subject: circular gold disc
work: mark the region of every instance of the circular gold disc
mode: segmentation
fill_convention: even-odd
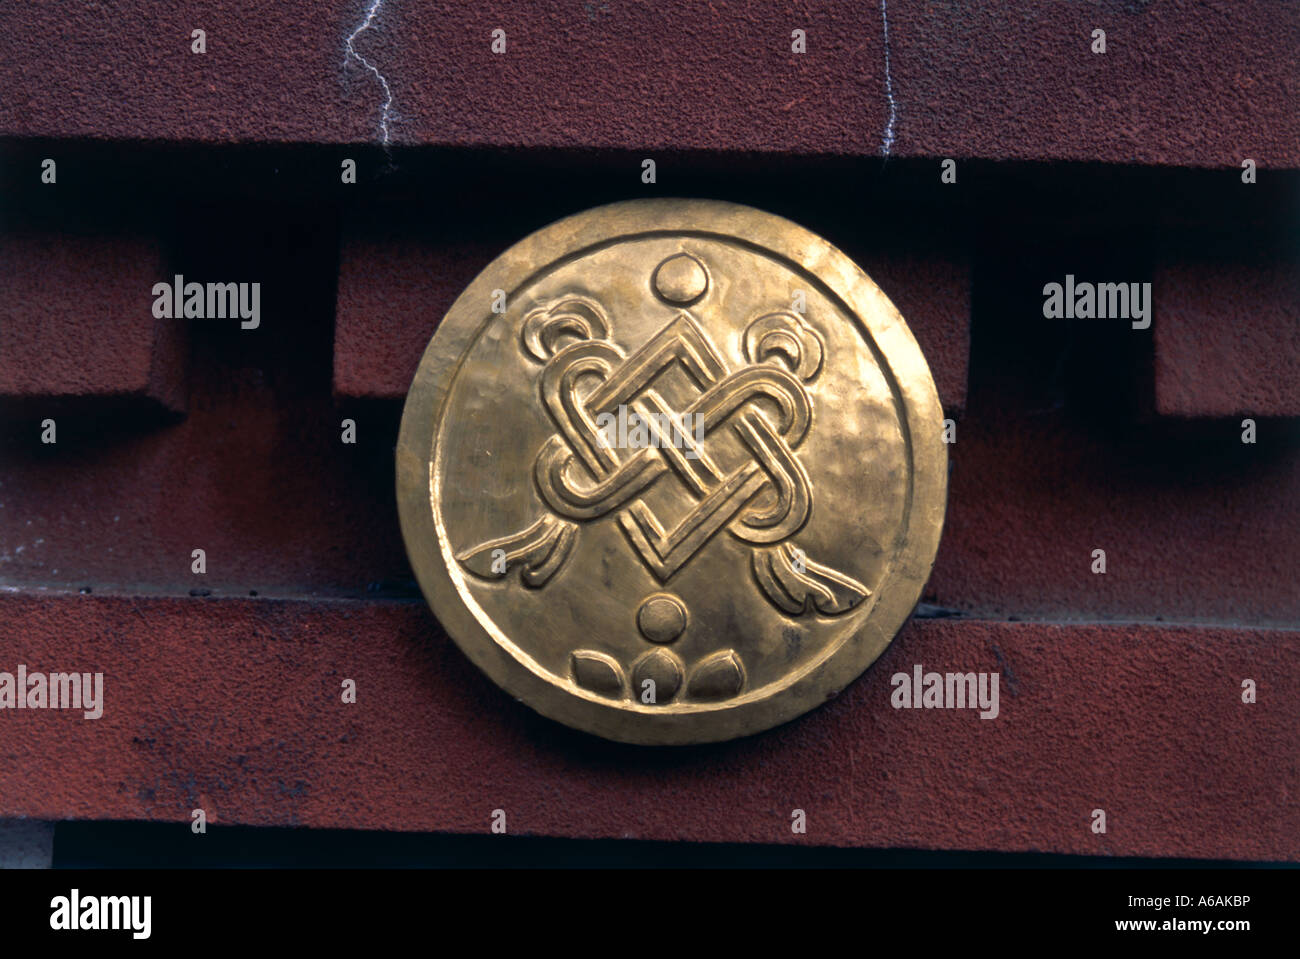
[[[423,592],[453,640],[501,687],[548,717],[610,739],[644,745],[728,740],[788,721],[834,696],[878,657],[910,614],[932,567],[945,511],[947,466],[940,404],[927,364],[901,315],[866,274],[828,242],[787,220],[737,204],[658,198],[618,203],[570,216],[531,235],[498,257],[456,300],[426,349],[406,401],[397,451],[397,490],[404,541]]]

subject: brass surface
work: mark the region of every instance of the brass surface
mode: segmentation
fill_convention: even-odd
[[[616,203],[568,217],[527,237],[491,263],[451,306],[421,360],[406,402],[397,451],[397,489],[404,540],[419,584],[438,618],[465,653],[500,686],[547,717],[610,739],[644,745],[728,740],[788,721],[834,696],[882,654],[918,600],[937,550],[946,504],[947,459],[939,400],[928,366],[902,316],[865,273],[828,242],[787,220],[730,202],[658,199]]]

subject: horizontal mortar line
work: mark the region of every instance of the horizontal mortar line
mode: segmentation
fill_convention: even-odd
[[[109,600],[172,601],[267,604],[325,604],[333,606],[404,606],[428,608],[423,597],[399,596],[357,596],[288,591],[280,592],[259,590],[257,596],[242,595],[236,592],[224,594],[215,589],[209,596],[195,596],[180,591],[101,589],[85,595],[76,588],[0,584],[0,603],[9,598],[20,599],[53,598],[81,601]],[[933,622],[966,623],[984,625],[1086,627],[1127,627],[1230,629],[1287,633],[1300,632],[1300,622],[1287,621],[1258,623],[1229,619],[1187,617],[1155,619],[1151,617],[1135,618],[1064,617],[1057,615],[1036,615],[1021,614],[993,615],[963,612],[952,615],[911,615],[908,621],[923,623]]]
[[[421,152],[467,155],[524,151],[544,157],[591,154],[597,165],[608,156],[618,159],[651,151],[681,157],[719,158],[734,157],[791,160],[880,162],[879,150],[851,152],[844,148],[792,150],[782,146],[697,146],[682,148],[646,144],[545,142],[529,144],[520,140],[490,140],[422,139],[390,144],[392,151],[414,155]],[[298,137],[229,138],[203,135],[123,136],[86,132],[72,134],[17,132],[9,128],[0,133],[0,149],[83,147],[98,150],[128,148],[149,152],[184,150],[193,152],[217,150],[250,154],[260,150],[283,150],[328,152],[342,148],[383,150],[380,142],[341,137],[334,139],[309,139]],[[1024,156],[995,155],[986,151],[951,154],[937,151],[905,153],[891,152],[890,160],[926,162],[950,157],[964,162],[1001,166],[1063,166],[1138,170],[1161,174],[1168,171],[1211,172],[1240,172],[1238,167],[1211,160],[1171,163],[1160,160],[1124,160],[1047,154]],[[1272,174],[1300,175],[1300,162],[1284,158],[1278,166],[1260,167]]]

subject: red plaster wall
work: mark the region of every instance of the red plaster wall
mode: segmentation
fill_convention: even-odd
[[[882,22],[876,4],[697,3],[666,17],[660,4],[387,4],[356,45],[390,80],[392,152],[379,152],[377,84],[343,54],[365,4],[291,5],[251,0],[175,5],[131,1],[116,5],[0,4],[0,669],[103,669],[109,701],[102,721],[40,712],[0,714],[0,818],[185,820],[201,804],[214,823],[477,832],[504,806],[514,833],[1300,861],[1300,629],[1300,395],[1294,198],[1299,191],[1300,16],[1294,3],[890,4],[895,137],[887,163],[878,159],[888,121]],[[483,264],[549,219],[605,200],[659,192],[734,198],[798,218],[854,255],[908,317],[956,426],[945,534],[921,610],[879,663],[832,703],[778,730],[733,744],[661,752],[606,744],[539,718],[478,675],[442,632],[412,583],[393,508],[392,450],[406,384],[442,312]],[[1154,282],[1154,326],[1043,319],[1041,285],[1092,265],[1107,279]],[[918,662],[937,670],[998,670],[1003,684],[1001,717],[891,709],[888,678]],[[262,325],[153,319],[151,285],[176,271],[201,280],[263,280]],[[653,191],[632,174],[647,151],[665,159]],[[364,172],[357,186],[338,182],[339,159],[356,155]],[[938,184],[941,158],[961,158],[958,186]],[[38,161],[59,157],[59,184],[40,185]],[[790,808],[809,812],[808,836],[789,834]],[[788,53],[792,28],[808,29],[808,55]],[[1087,51],[1093,26],[1107,29],[1108,54]],[[192,28],[208,30],[208,54],[188,53]],[[1239,181],[1244,156],[1260,163],[1258,186]],[[357,705],[339,703],[341,678],[358,680]],[[488,52],[493,27],[507,29],[507,56]],[[58,418],[59,443],[39,442],[44,417]],[[1241,417],[1258,419],[1257,443],[1241,443]],[[342,418],[357,421],[358,445],[339,442]],[[1088,828],[1095,807],[1109,811],[1105,836]],[[191,573],[193,548],[207,550],[207,574]],[[1258,682],[1258,703],[1240,701],[1245,678]],[[1095,548],[1107,550],[1107,574],[1090,571]]]
[[[695,149],[862,156],[881,153],[889,118],[881,4],[837,0],[791,6],[771,0],[666,6],[655,2],[389,3],[353,45],[390,83],[390,138],[405,144]],[[889,6],[890,83],[895,102],[893,155],[1007,159],[1048,159],[1232,167],[1251,156],[1266,168],[1299,164],[1300,14],[1288,0],[1209,0],[1084,4],[1013,0],[994,4],[896,2]],[[303,6],[260,0],[208,0],[180,5],[131,0],[107,9],[92,5],[6,4],[0,11],[0,59],[10,91],[0,104],[0,136],[348,143],[378,140],[384,92],[355,60],[345,69],[345,40],[364,22],[367,0]],[[190,53],[191,30],[207,31],[207,54]],[[806,29],[808,53],[791,54],[791,31]],[[507,54],[491,54],[491,31],[506,30]],[[1090,52],[1095,28],[1107,30],[1107,54]]]
[[[159,275],[159,255],[154,241],[119,236],[73,237],[48,234],[0,236],[0,354],[0,403],[40,397],[94,400],[119,399],[181,411],[185,402],[185,345],[180,325],[153,317],[151,309],[140,309]]]
[[[96,722],[29,711],[5,718],[16,732],[0,746],[0,807],[9,815],[187,821],[192,808],[206,808],[210,823],[486,832],[493,809],[504,808],[512,834],[1067,852],[1083,855],[1300,859],[1300,810],[1289,791],[1300,775],[1300,734],[1291,705],[1300,693],[1300,635],[1259,629],[913,621],[869,674],[833,702],[771,733],[728,744],[665,750],[620,746],[564,729],[503,696],[454,647],[420,603],[89,598],[12,597],[0,600],[34,670],[73,661],[106,671],[106,694],[117,706]],[[895,710],[889,678],[919,662],[929,670],[1000,670],[1000,716],[986,721],[971,711]],[[1258,677],[1260,700],[1253,708],[1240,704],[1240,680]],[[339,683],[358,677],[357,706],[338,702]],[[1090,814],[1098,805],[1108,809],[1108,832],[1092,834]],[[809,815],[808,835],[790,833],[790,809]]]
[[[1175,263],[1157,274],[1155,295],[1160,299],[1160,323],[1156,326],[1155,401],[1159,413],[1181,416],[1300,416],[1300,260],[1283,260],[1260,263]]]

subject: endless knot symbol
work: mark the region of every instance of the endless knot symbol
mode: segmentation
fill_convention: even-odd
[[[469,571],[484,578],[500,578],[518,566],[524,585],[539,589],[557,573],[576,544],[580,523],[614,514],[630,544],[659,582],[666,582],[722,530],[754,547],[751,568],[767,599],[788,614],[840,614],[853,608],[870,594],[863,584],[809,559],[788,541],[810,517],[812,494],[807,473],[794,454],[812,424],[811,400],[805,387],[821,370],[823,347],[820,336],[791,311],[767,312],[748,324],[742,341],[749,365],[733,373],[690,313],[683,309],[630,357],[609,340],[610,325],[603,307],[589,296],[569,295],[529,313],[523,324],[522,345],[528,356],[544,364],[539,380],[541,399],[559,432],[545,442],[535,460],[533,478],[550,512],[521,532],[475,546],[456,557]],[[640,496],[672,473],[694,501],[683,519],[668,530]],[[636,449],[615,449],[596,425],[601,415],[631,409],[654,439]],[[720,469],[703,440],[729,426],[749,455],[749,461],[728,473]],[[655,387],[661,376],[679,367],[700,395],[682,411],[671,410]],[[756,403],[761,399],[779,412],[774,424]]]

